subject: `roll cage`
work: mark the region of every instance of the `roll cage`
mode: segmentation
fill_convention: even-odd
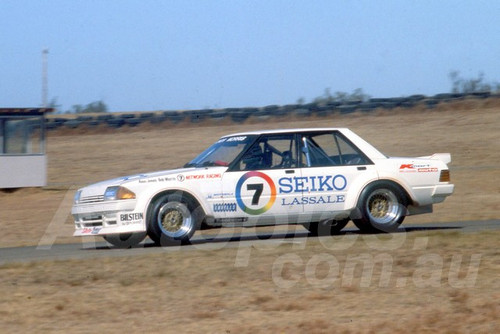
[[[364,153],[338,130],[331,131],[322,131],[295,133],[284,133],[262,134],[258,136],[246,146],[228,166],[228,171],[257,170],[284,168],[321,167],[351,165],[365,165],[373,163]],[[314,138],[323,135],[333,135],[334,150],[338,153],[333,155],[327,153]],[[277,147],[271,142],[277,140],[289,140],[289,144],[286,149]],[[280,164],[273,164],[273,155],[281,159]],[[242,167],[242,162],[246,165]]]

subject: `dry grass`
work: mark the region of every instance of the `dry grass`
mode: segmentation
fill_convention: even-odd
[[[158,254],[141,256],[17,264],[0,266],[0,288],[2,292],[0,303],[0,331],[5,333],[18,332],[84,333],[91,332],[119,333],[124,332],[173,333],[246,333],[275,332],[298,333],[393,333],[408,331],[426,333],[496,332],[500,329],[500,280],[500,254],[496,251],[500,231],[463,234],[436,232],[407,233],[397,248],[386,250],[385,240],[377,241],[367,236],[352,235],[348,237],[312,238],[300,249],[289,244],[252,248],[249,266],[235,267],[238,249]],[[350,255],[369,255],[375,257],[382,255],[392,258],[392,265],[384,269],[381,263],[374,262],[373,272],[369,263],[357,262],[352,281],[346,283]],[[301,261],[284,263],[289,273],[275,271],[283,259],[292,256]],[[314,280],[326,280],[325,270],[334,273],[322,288],[314,284]],[[426,248],[414,250],[420,239],[427,239]],[[311,267],[317,254],[322,254],[324,262]],[[288,288],[280,284],[280,279],[291,280],[293,284]],[[372,271],[369,284],[364,286],[359,283]],[[480,256],[479,262],[470,261],[475,256]],[[446,241],[451,238],[456,241],[453,245]],[[463,260],[455,267],[459,256]],[[477,278],[472,276],[477,268]]]
[[[436,205],[434,214],[409,217],[407,222],[439,222],[497,218],[500,211],[500,170],[498,164],[500,157],[500,99],[492,99],[472,100],[438,105],[436,110],[428,110],[421,106],[409,110],[405,109],[343,115],[333,115],[327,118],[290,118],[250,119],[244,124],[233,124],[226,120],[219,123],[208,121],[202,124],[192,124],[186,121],[175,126],[167,122],[157,125],[147,124],[132,128],[126,127],[115,130],[104,127],[96,129],[64,129],[49,133],[48,147],[49,161],[48,171],[49,187],[42,189],[23,189],[13,193],[0,193],[0,247],[37,244],[45,234],[44,242],[75,242],[71,236],[73,227],[69,212],[70,203],[75,187],[123,175],[179,167],[189,160],[222,135],[245,130],[278,128],[335,126],[349,127],[387,154],[395,156],[416,156],[427,155],[437,152],[452,152],[452,180],[456,186],[456,192],[444,204]]]
[[[433,232],[375,236],[356,235],[330,238],[309,238],[305,243],[265,244],[247,249],[250,253],[248,267],[235,266],[240,249],[165,253],[151,255],[5,265],[0,267],[0,332],[109,333],[133,332],[242,333],[269,332],[300,333],[388,333],[408,331],[426,333],[497,332],[500,328],[500,254],[498,247],[499,231],[477,233]],[[174,126],[167,123],[112,130],[107,128],[52,131],[49,137],[49,187],[0,193],[0,247],[79,241],[72,238],[73,226],[68,214],[73,192],[72,185],[82,185],[116,176],[176,167],[181,165],[223,134],[245,130],[267,128],[336,126],[349,127],[387,154],[417,156],[440,152],[452,152],[452,178],[457,191],[432,214],[407,218],[411,222],[438,222],[480,219],[497,219],[500,208],[499,162],[500,158],[500,123],[498,98],[439,105],[434,112],[421,107],[412,110],[379,111],[369,114],[357,113],[326,118],[250,120],[241,126],[229,123],[194,125],[187,122]]]

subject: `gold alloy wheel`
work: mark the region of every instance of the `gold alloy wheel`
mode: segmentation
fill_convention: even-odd
[[[170,211],[169,211],[163,216],[162,223],[163,228],[167,231],[175,233],[176,232],[182,227],[183,221],[183,217],[182,213],[177,210],[172,210]]]
[[[402,207],[399,202],[397,197],[391,190],[382,188],[374,191],[370,194],[366,202],[366,210],[369,216],[370,220],[377,224],[389,224],[400,217],[402,214]]]
[[[181,239],[190,234],[194,228],[194,219],[191,212],[185,203],[175,201],[167,202],[162,204],[157,213],[157,225],[166,237],[176,239]]]
[[[378,218],[382,218],[387,214],[389,207],[389,202],[385,196],[381,196],[379,195],[373,198],[372,198],[371,202],[369,205],[370,209],[370,213],[373,217]]]

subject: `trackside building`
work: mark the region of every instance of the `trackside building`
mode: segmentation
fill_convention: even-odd
[[[41,187],[46,185],[47,181],[47,159],[45,149],[46,140],[45,123],[45,114],[54,111],[50,108],[0,108],[0,188]]]

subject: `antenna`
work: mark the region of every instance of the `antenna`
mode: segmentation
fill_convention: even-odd
[[[42,106],[43,108],[47,108],[48,102],[47,103],[48,89],[48,55],[49,51],[48,48],[46,48],[42,50]]]

